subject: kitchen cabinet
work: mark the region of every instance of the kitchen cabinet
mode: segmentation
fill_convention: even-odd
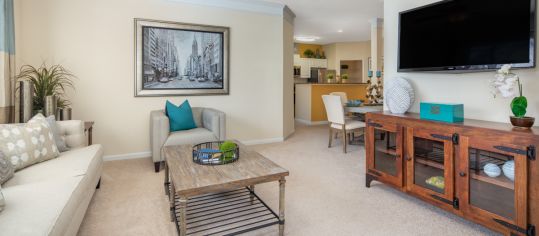
[[[373,181],[379,181],[457,215],[480,224],[505,235],[535,235],[535,227],[539,222],[539,165],[536,159],[536,147],[539,143],[539,127],[528,130],[516,129],[509,124],[466,119],[463,123],[446,123],[419,119],[419,115],[414,113],[399,115],[386,112],[375,112],[366,114],[367,127],[366,146],[366,186],[371,187]]]
[[[310,69],[314,67],[327,68],[327,59],[304,58],[301,58],[298,54],[294,54],[294,64],[295,66],[299,66],[301,67],[300,76],[302,78],[310,78]]]

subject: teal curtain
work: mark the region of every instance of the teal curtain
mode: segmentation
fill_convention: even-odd
[[[13,0],[0,0],[0,123],[9,123],[14,122],[15,118],[14,106],[15,98],[15,58],[14,60],[15,52],[14,14],[14,4]]]
[[[9,53],[10,54],[15,54],[14,21],[13,0],[0,0],[0,6],[4,7],[0,12],[0,32],[2,32],[2,37],[0,37],[0,51]]]

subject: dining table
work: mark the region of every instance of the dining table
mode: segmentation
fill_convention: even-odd
[[[383,111],[383,104],[362,104],[358,106],[351,106],[345,105],[344,108],[345,113],[352,113],[353,115],[353,119],[359,120],[365,122],[365,114],[370,112],[374,112]],[[350,143],[352,145],[363,145],[364,143],[364,134],[360,135],[360,136],[351,138]]]
[[[364,104],[366,105],[356,106],[345,106],[344,109],[345,112],[348,113],[365,114],[369,112],[374,112],[383,111],[383,104],[377,104],[373,105],[369,104]]]

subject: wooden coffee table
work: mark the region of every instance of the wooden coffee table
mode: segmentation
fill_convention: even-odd
[[[170,201],[171,220],[175,222],[180,236],[200,234],[238,234],[274,225],[279,223],[279,235],[284,235],[285,183],[285,177],[289,175],[288,171],[239,142],[235,141],[239,145],[240,155],[239,160],[230,164],[209,166],[194,163],[192,159],[192,145],[168,146],[163,148],[165,159],[165,189]],[[271,210],[254,192],[254,185],[278,180],[280,189],[279,208],[278,214]],[[208,227],[208,231],[203,231]]]

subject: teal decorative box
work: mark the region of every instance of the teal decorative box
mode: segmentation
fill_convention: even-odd
[[[453,123],[463,122],[464,118],[464,108],[463,104],[452,104],[432,103],[420,102],[420,118],[422,119],[440,121],[446,122]]]

